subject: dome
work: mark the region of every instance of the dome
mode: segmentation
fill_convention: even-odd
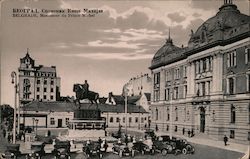
[[[151,66],[150,69],[158,67],[160,65],[168,63],[175,59],[179,58],[183,56],[183,50],[185,49],[175,46],[172,41],[172,40],[169,35],[169,38],[167,39],[165,44],[157,51],[152,60]]]
[[[180,48],[174,45],[172,41],[172,39],[167,39],[166,43],[158,50],[154,56],[154,58],[157,58],[162,56],[166,56],[166,55],[171,53],[172,52],[180,49]]]
[[[213,17],[204,22],[197,30],[194,34],[192,30],[191,32],[191,37],[189,41],[189,47],[198,47],[198,46],[210,43],[214,41],[227,39],[247,31],[249,30],[250,18],[249,16],[243,14],[238,10],[236,5],[232,4],[232,1],[229,1],[229,3],[226,1],[224,5],[220,7],[219,12]]]

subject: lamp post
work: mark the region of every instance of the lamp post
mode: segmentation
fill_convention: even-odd
[[[170,95],[170,99],[169,97],[170,101],[170,115],[171,113],[170,118],[170,139],[172,139],[172,135],[173,123],[173,105],[172,100],[173,96],[172,98],[173,94],[171,90]]]
[[[36,127],[36,137],[37,135],[37,128],[39,120],[37,119],[35,119]]]
[[[125,123],[125,134],[127,134],[127,99],[128,101],[127,96],[128,91],[129,90],[125,89],[125,120],[126,118]]]
[[[17,77],[16,72],[13,71],[11,74],[12,80],[12,84],[14,84],[14,113],[13,117],[14,115],[13,128],[13,144],[17,143],[16,142],[16,115],[17,111],[16,113],[17,107]],[[19,121],[18,123],[18,130],[19,128]],[[19,129],[18,132],[19,134]]]

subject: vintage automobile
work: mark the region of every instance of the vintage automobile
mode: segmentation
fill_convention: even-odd
[[[43,156],[45,155],[44,146],[45,148],[45,143],[41,142],[36,142],[32,143],[31,147],[31,151],[30,153],[26,155],[26,159],[39,159]]]
[[[113,144],[113,149],[112,147],[113,153],[114,153],[119,155],[119,157],[125,156],[129,156],[134,157],[135,153],[135,150],[133,150],[133,144],[131,143],[126,144],[124,143],[119,142],[119,139],[118,142]]]
[[[153,145],[155,150],[161,153],[163,154],[161,155],[165,155],[164,156],[168,154],[168,153],[172,153],[175,148],[175,145],[171,142],[167,141],[163,141],[160,137],[158,140],[153,141],[154,144]]]
[[[177,140],[172,140],[172,142],[175,146],[174,147],[174,151],[175,155],[180,154],[178,153],[189,154],[194,154],[195,150],[193,146],[186,141],[188,140],[182,139],[175,139]]]
[[[87,156],[89,158],[92,156],[96,155],[100,157],[101,159],[103,155],[100,150],[101,147],[99,142],[93,141],[87,141],[85,144],[84,142],[83,151]]]
[[[154,147],[155,148],[152,144],[151,146],[146,144],[142,141],[138,141],[138,142],[133,143],[133,150],[136,152],[138,152],[142,154],[143,155],[146,153],[150,153],[152,156],[155,152],[155,151]]]
[[[19,151],[20,145],[18,144],[11,144],[9,145],[8,145],[6,150],[2,155],[1,154],[2,158],[7,159],[15,159],[19,156],[21,155],[20,149]]]
[[[54,158],[57,159],[69,159],[71,158],[70,153],[70,141],[57,141],[55,145],[54,144],[54,149],[52,153],[53,155],[54,153]]]

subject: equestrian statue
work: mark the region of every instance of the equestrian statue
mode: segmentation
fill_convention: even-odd
[[[80,107],[80,100],[84,99],[88,99],[91,103],[91,105],[95,103],[96,105],[96,109],[98,109],[98,105],[97,101],[99,98],[99,94],[95,92],[91,91],[89,91],[89,83],[88,85],[87,81],[86,79],[84,84],[74,84],[73,88],[73,92],[74,91],[76,95],[76,100],[74,101],[79,103],[79,109]]]

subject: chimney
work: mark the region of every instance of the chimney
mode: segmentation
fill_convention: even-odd
[[[108,97],[109,101],[110,104],[112,102],[111,99],[113,95],[113,94],[114,93],[110,92]]]

